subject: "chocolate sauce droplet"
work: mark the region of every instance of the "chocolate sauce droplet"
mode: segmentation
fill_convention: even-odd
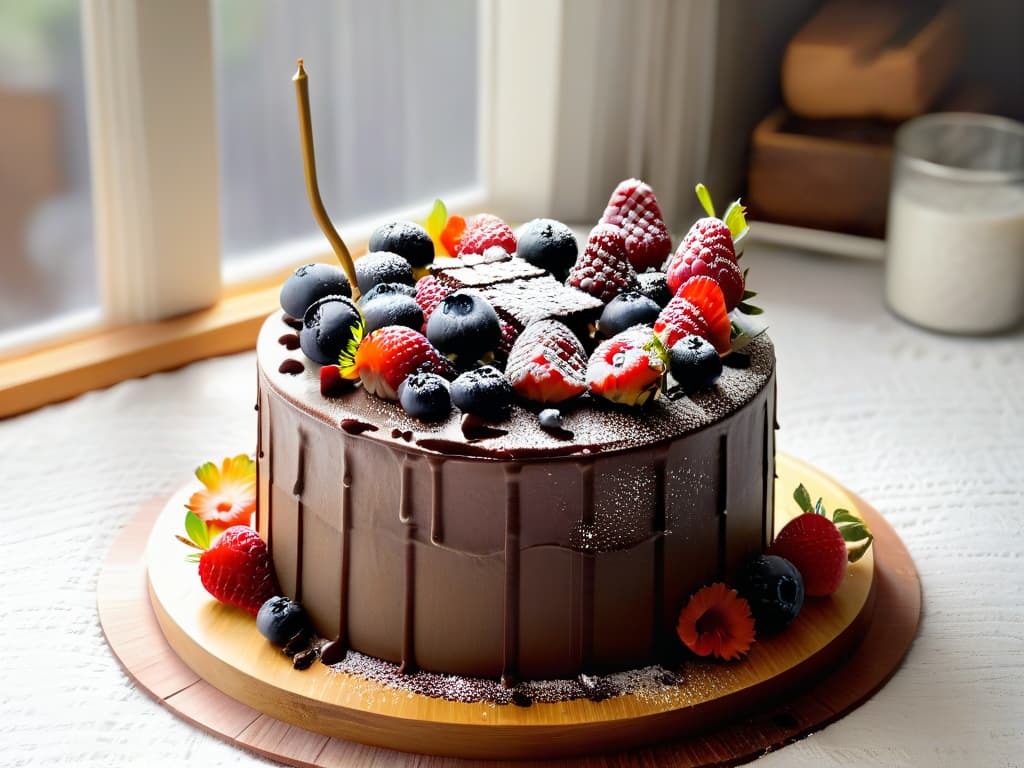
[[[289,350],[294,350],[299,348],[300,344],[299,336],[294,333],[286,333],[279,337],[278,342]]]
[[[297,319],[287,315],[285,315],[282,317],[284,324],[292,328],[297,331],[302,329],[303,325],[303,321],[301,319]]]
[[[343,419],[341,423],[341,429],[347,433],[353,435],[358,435],[367,432],[377,431],[379,427],[358,420],[357,419]]]
[[[279,372],[285,374],[296,375],[301,373],[305,370],[304,366],[300,361],[292,359],[287,359],[283,361],[279,367]]]
[[[322,646],[320,652],[320,658],[322,663],[326,665],[332,665],[342,662],[346,658],[348,651],[347,646],[339,639],[329,642]]]
[[[468,440],[481,440],[499,437],[508,434],[507,430],[500,429],[492,426],[478,416],[471,414],[464,414],[461,420],[461,426],[463,434]]]

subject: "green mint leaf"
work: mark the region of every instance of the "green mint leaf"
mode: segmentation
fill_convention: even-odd
[[[714,207],[709,192],[703,183],[697,183],[695,190],[697,197],[706,213],[711,217],[715,217],[716,216]]]
[[[804,512],[813,512],[813,508],[809,494],[805,486],[801,483],[794,492],[793,497],[800,509]]]
[[[210,547],[210,536],[208,526],[193,511],[188,510],[185,520],[185,528],[189,537],[196,546],[204,551]]]

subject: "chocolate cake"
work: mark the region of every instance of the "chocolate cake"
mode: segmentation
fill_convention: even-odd
[[[767,547],[773,526],[775,383],[773,346],[763,334],[747,348],[751,364],[743,369],[727,367],[714,388],[686,397],[661,397],[643,409],[618,409],[587,401],[564,413],[561,431],[542,429],[535,413],[520,406],[482,438],[456,414],[432,425],[408,417],[399,406],[356,388],[337,397],[322,397],[318,367],[295,351],[295,333],[282,312],[266,320],[259,337],[258,530],[269,546],[282,590],[305,606],[319,633],[349,648],[412,668],[464,675],[519,679],[571,677],[579,673],[642,666],[658,659],[670,647],[680,607],[694,590],[707,582],[729,579],[744,560]]]

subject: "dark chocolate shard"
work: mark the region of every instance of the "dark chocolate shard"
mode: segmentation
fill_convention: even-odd
[[[293,667],[297,670],[304,670],[309,668],[316,660],[319,656],[319,651],[315,648],[309,648],[296,654],[293,658]]]

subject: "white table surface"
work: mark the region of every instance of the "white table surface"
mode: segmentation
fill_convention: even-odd
[[[935,336],[895,320],[881,305],[881,264],[760,248],[744,256],[778,351],[780,450],[809,461],[867,499],[885,515],[908,545],[924,585],[924,612],[920,633],[897,675],[865,705],[819,733],[758,761],[758,766],[1024,766],[1024,332],[986,340]],[[267,764],[179,720],[133,686],[105,644],[96,616],[95,591],[100,564],[114,535],[145,501],[176,489],[200,461],[255,449],[255,359],[250,353],[196,363],[178,371],[135,380],[0,423],[0,761],[5,766],[94,766]]]

